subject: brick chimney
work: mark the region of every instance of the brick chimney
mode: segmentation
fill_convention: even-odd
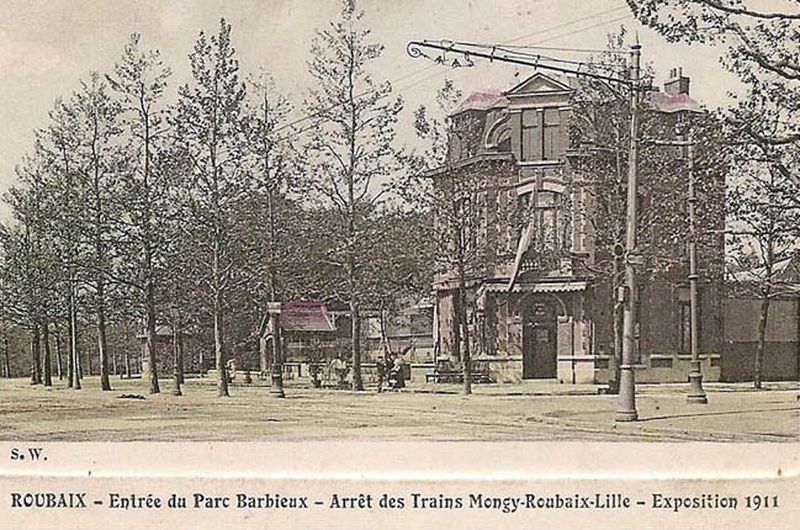
[[[689,95],[690,78],[683,76],[681,67],[670,69],[670,77],[664,85],[664,89],[665,93],[670,95],[681,94]]]

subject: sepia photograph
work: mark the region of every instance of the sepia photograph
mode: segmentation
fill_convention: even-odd
[[[5,442],[342,442],[645,442],[798,443],[800,425],[800,5],[791,0],[553,0],[437,1],[427,0],[51,1],[5,0],[0,8],[0,129],[4,142],[0,170],[0,438]]]

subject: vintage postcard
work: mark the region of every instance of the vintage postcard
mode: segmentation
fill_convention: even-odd
[[[800,4],[791,0],[119,0],[5,0],[0,7],[0,126],[3,154],[0,164],[0,529],[35,528],[796,528],[800,510]]]

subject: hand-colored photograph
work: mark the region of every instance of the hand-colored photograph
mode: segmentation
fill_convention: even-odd
[[[796,1],[715,0],[295,1],[4,1],[0,9],[0,196],[0,440],[57,442],[248,441],[798,442],[800,435],[800,14]]]

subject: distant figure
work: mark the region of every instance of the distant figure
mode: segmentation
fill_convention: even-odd
[[[233,382],[236,376],[236,365],[234,359],[229,359],[226,364],[226,371],[229,384]]]
[[[386,365],[382,357],[378,357],[376,364],[377,380],[378,378],[377,387],[377,392],[381,394],[385,375],[386,377]]]
[[[405,380],[403,372],[403,364],[400,356],[394,358],[394,363],[390,371],[389,376],[389,384],[392,389],[401,389],[405,387]]]
[[[321,388],[322,384],[320,377],[320,367],[314,363],[309,363],[309,373],[311,381],[313,388]]]
[[[347,375],[349,370],[346,363],[342,359],[336,358],[331,361],[331,368],[333,372],[337,375],[338,379],[338,388],[343,389],[348,387],[347,379]]]

